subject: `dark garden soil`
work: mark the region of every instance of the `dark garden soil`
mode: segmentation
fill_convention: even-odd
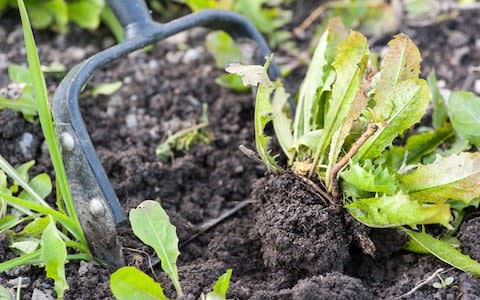
[[[126,212],[146,199],[160,199],[177,228],[180,241],[185,241],[195,234],[200,225],[245,200],[253,201],[248,206],[181,248],[179,271],[184,290],[196,298],[210,289],[218,276],[228,268],[234,269],[229,297],[236,299],[393,299],[411,290],[419,281],[428,277],[440,267],[448,270],[442,277],[454,276],[456,282],[447,289],[434,289],[431,281],[404,299],[480,299],[480,281],[468,274],[453,270],[435,258],[407,253],[400,249],[406,238],[394,230],[370,230],[351,219],[342,209],[326,203],[309,184],[289,174],[278,176],[267,175],[264,166],[244,156],[237,148],[242,144],[253,149],[253,98],[251,94],[236,94],[216,85],[213,79],[223,72],[215,68],[213,59],[205,50],[201,41],[206,31],[194,30],[187,34],[156,45],[152,51],[139,51],[95,74],[87,89],[98,83],[121,80],[124,86],[112,96],[81,96],[81,107],[89,131],[103,165]],[[430,27],[402,29],[415,40],[423,54],[425,74],[434,68],[449,89],[458,89],[464,86],[470,67],[480,65],[480,13],[464,15],[452,21]],[[0,112],[0,153],[14,165],[33,159],[38,162],[33,172],[49,171],[50,166],[38,123],[28,123],[18,114],[5,110]],[[103,29],[93,33],[73,28],[68,36],[38,31],[37,40],[43,65],[58,61],[70,67],[114,42]],[[211,144],[195,146],[189,153],[178,153],[170,162],[161,162],[154,155],[155,148],[169,133],[193,125],[200,115],[202,103],[208,103],[209,118],[215,138]],[[69,286],[66,299],[113,299],[108,287],[109,271],[95,264],[73,262],[66,267]],[[9,82],[6,70],[9,63],[25,63],[22,32],[15,13],[0,18],[0,88],[6,88]],[[29,277],[28,287],[22,289],[22,299],[49,299],[53,294],[53,283],[46,279],[41,269],[30,267],[15,269],[0,275],[0,285],[13,287],[18,276]],[[476,259],[480,259],[480,219],[471,216],[462,227],[458,236],[465,252]],[[120,229],[128,264],[145,265],[151,251],[134,238],[127,225]],[[0,236],[0,262],[13,256],[7,248],[5,236]],[[174,291],[159,268],[153,270],[170,296]],[[61,77],[48,76],[49,89],[53,92]],[[175,43],[180,42],[190,45],[188,50],[179,50]],[[378,41],[375,46],[379,48],[386,46],[387,38]],[[475,79],[474,73],[467,84],[471,88]]]

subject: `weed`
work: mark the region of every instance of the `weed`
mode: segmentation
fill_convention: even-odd
[[[431,285],[435,288],[440,289],[445,289],[449,287],[454,281],[454,278],[450,276],[444,279],[441,276],[437,275],[437,277],[439,280],[439,282],[435,282]]]
[[[413,126],[424,117],[430,98],[430,92],[426,81],[419,78],[421,57],[418,49],[407,36],[401,34],[394,36],[377,72],[372,62],[366,38],[360,33],[346,30],[338,19],[333,19],[320,40],[298,94],[296,112],[293,116],[287,104],[288,95],[280,82],[271,82],[267,75],[268,60],[264,67],[232,65],[226,70],[243,76],[245,83],[258,86],[255,110],[255,135],[257,152],[272,173],[285,171],[270,152],[270,139],[265,132],[266,125],[272,122],[276,138],[288,161],[288,166],[299,176],[308,176],[322,181],[334,200],[341,201],[353,217],[366,225],[379,228],[394,227],[401,228],[419,248],[460,269],[480,276],[480,264],[462,254],[446,241],[436,239],[425,233],[407,229],[426,224],[439,224],[452,231],[452,211],[477,204],[480,193],[477,183],[480,178],[480,152],[463,152],[476,144],[480,125],[474,117],[480,99],[472,94],[461,92],[453,93],[447,105],[436,95],[435,105],[436,113],[434,128]],[[451,204],[464,203],[462,208]],[[458,142],[465,147],[453,147]],[[434,77],[429,82],[434,86]]]
[[[129,219],[134,233],[143,243],[153,248],[161,263],[161,268],[167,275],[171,281],[177,293],[177,297],[181,298],[184,294],[179,279],[176,262],[180,253],[178,249],[178,239],[175,226],[171,224],[168,216],[159,203],[150,199],[141,203],[137,208],[130,211]],[[111,275],[110,284],[113,293],[116,298],[120,300],[135,299],[167,299],[160,284],[156,282],[149,276],[138,269],[133,267],[122,267]],[[228,270],[225,274],[220,277],[214,286],[213,291],[206,295],[207,300],[225,299],[231,276],[231,270]]]
[[[22,21],[28,63],[29,67],[28,72],[17,73],[31,84],[31,100],[38,115],[43,134],[48,148],[56,176],[57,203],[58,211],[51,207],[45,200],[52,190],[51,181],[47,174],[39,174],[30,180],[28,176],[28,170],[33,166],[33,162],[28,162],[15,169],[0,155],[0,200],[2,215],[0,215],[1,232],[7,232],[10,239],[10,247],[16,250],[19,257],[0,263],[0,272],[20,265],[37,264],[43,264],[49,277],[55,281],[55,288],[58,298],[63,299],[64,292],[68,287],[65,277],[65,271],[64,266],[67,260],[80,259],[92,259],[87,242],[77,216],[68,183],[59,145],[59,141],[54,128],[52,116],[49,104],[47,91],[26,9],[23,1],[19,0],[18,5]],[[12,230],[19,224],[24,225],[23,231],[16,233]],[[13,184],[8,186],[6,174],[12,179]],[[71,255],[67,253],[67,247],[73,250]]]

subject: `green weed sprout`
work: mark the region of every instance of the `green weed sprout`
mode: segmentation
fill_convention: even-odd
[[[430,100],[429,86],[425,80],[419,78],[421,57],[416,45],[406,35],[400,34],[393,38],[379,68],[371,57],[367,40],[361,33],[346,30],[338,19],[333,19],[319,41],[298,94],[296,112],[293,116],[288,105],[288,96],[281,82],[272,82],[267,75],[269,61],[263,66],[230,65],[226,71],[242,76],[245,84],[258,86],[254,117],[256,150],[270,172],[284,171],[270,150],[271,138],[264,133],[266,125],[272,122],[276,139],[288,161],[288,167],[297,175],[319,180],[325,188],[325,201],[341,203],[354,218],[370,227],[381,228],[395,227],[404,231],[411,239],[409,247],[432,254],[457,268],[480,276],[480,264],[461,253],[446,241],[434,238],[422,231],[410,230],[425,224],[441,224],[451,235],[461,219],[452,220],[452,210],[459,216],[466,206],[478,205],[480,194],[480,151],[467,151],[470,144],[478,145],[480,123],[473,113],[480,109],[480,99],[470,93],[453,93],[446,107],[435,92],[434,106],[437,110],[433,128],[415,127],[425,114]],[[430,85],[434,85],[434,78],[430,78]],[[450,101],[457,103],[450,108]]]
[[[134,233],[143,243],[153,248],[161,263],[161,268],[167,275],[175,288],[178,297],[181,298],[184,294],[180,282],[176,262],[180,253],[178,249],[178,239],[175,226],[171,224],[168,215],[157,201],[147,200],[140,204],[137,208],[130,211],[129,219]],[[161,285],[152,278],[138,269],[133,267],[122,267],[112,274],[110,280],[111,289],[115,297],[119,300],[150,299],[167,300]],[[206,295],[206,300],[220,300],[225,299],[229,285],[232,271],[228,270],[225,274],[220,277],[214,286],[213,291]]]
[[[91,260],[92,257],[75,209],[60,151],[60,144],[53,125],[52,115],[49,104],[47,90],[26,9],[23,1],[19,0],[18,5],[21,16],[29,69],[28,76],[31,83],[31,94],[30,103],[34,104],[35,111],[38,115],[43,134],[46,142],[55,172],[56,195],[57,210],[45,201],[52,189],[52,183],[47,174],[40,174],[29,180],[28,171],[33,165],[33,161],[24,164],[15,169],[0,155],[0,213],[0,232],[6,232],[10,242],[10,247],[19,254],[16,258],[0,263],[0,273],[20,265],[44,265],[48,277],[55,281],[55,290],[59,299],[63,299],[64,292],[68,287],[65,276],[64,266],[67,261],[77,259]],[[12,229],[21,224],[25,225],[22,231],[15,233]],[[13,184],[8,186],[6,175],[12,179]]]

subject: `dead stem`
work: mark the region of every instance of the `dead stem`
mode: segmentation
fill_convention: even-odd
[[[313,189],[314,193],[318,194],[316,195],[318,196],[324,200],[328,201],[329,203],[333,205],[338,206],[338,203],[334,201],[334,199],[330,196],[326,190],[322,190],[317,184],[310,179],[306,177],[302,176],[298,176],[303,182]]]
[[[375,134],[378,129],[378,124],[370,123],[367,129],[353,145],[346,155],[332,168],[331,176],[330,180],[332,188],[333,188],[332,193],[334,200],[338,200],[340,196],[337,177],[339,172],[345,167],[353,156],[357,153],[360,148],[369,138]]]
[[[445,270],[443,268],[439,268],[428,277],[418,282],[411,290],[406,293],[399,296],[393,299],[399,299],[410,296],[411,295],[423,286],[427,284],[436,278],[437,275],[451,271],[454,268],[452,268]]]

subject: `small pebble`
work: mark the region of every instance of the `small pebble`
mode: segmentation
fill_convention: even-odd
[[[478,80],[475,80],[474,85],[474,92],[479,95],[480,95],[480,79],[476,79]]]
[[[138,123],[136,115],[132,114],[128,114],[125,119],[126,120],[126,124],[127,128],[131,128],[129,129],[136,128],[138,125]]]
[[[51,292],[48,292],[48,293],[39,289],[34,289],[32,295],[32,300],[52,300],[54,299],[52,295],[51,297]]]
[[[194,47],[196,48],[191,48],[186,51],[182,59],[182,62],[185,64],[193,63],[199,59],[203,50],[203,48],[199,47]]]
[[[81,261],[80,264],[80,266],[78,270],[78,275],[82,276],[86,274],[91,271],[92,268],[94,264],[93,262],[89,262]]]
[[[17,278],[9,280],[8,283],[9,286],[13,287],[17,287],[20,285],[21,288],[25,288],[29,286],[31,282],[31,279],[28,277],[17,277]]]
[[[447,39],[448,44],[454,47],[459,47],[463,46],[468,43],[469,39],[469,37],[462,32],[460,31],[452,31],[448,36],[448,41]]]
[[[183,53],[179,51],[175,52],[171,51],[167,53],[165,57],[167,61],[171,64],[177,64],[181,61],[183,54]]]
[[[5,270],[5,274],[11,277],[18,277],[22,274],[29,272],[31,270],[31,266],[27,266],[29,265],[25,266],[21,266],[12,268],[6,271]]]
[[[234,169],[234,174],[239,174],[243,173],[244,169],[243,165],[237,165]]]
[[[24,157],[28,158],[32,157],[32,146],[34,139],[33,135],[32,134],[28,132],[24,132],[21,137],[19,144],[20,149]]]
[[[181,32],[172,36],[168,37],[164,42],[170,43],[175,45],[179,44],[186,43],[188,39],[188,34],[186,31],[182,31],[184,32]]]
[[[86,51],[84,49],[77,47],[72,47],[67,49],[68,55],[70,57],[74,60],[77,61],[83,60],[84,59],[86,55]]]

